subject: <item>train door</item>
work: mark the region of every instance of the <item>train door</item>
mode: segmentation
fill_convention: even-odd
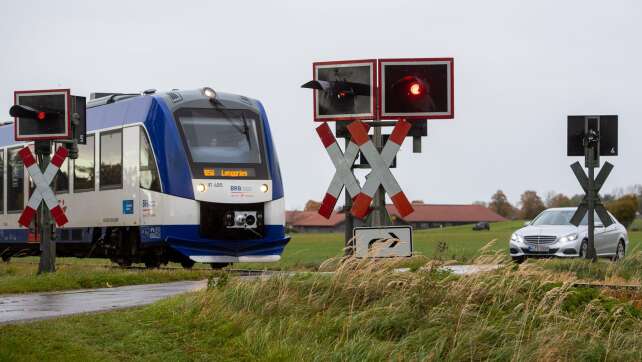
[[[162,187],[155,156],[147,133],[144,127],[139,127],[139,187],[141,207],[141,242],[144,244],[153,244],[162,241],[161,229],[163,214],[162,210],[163,204],[162,191]]]

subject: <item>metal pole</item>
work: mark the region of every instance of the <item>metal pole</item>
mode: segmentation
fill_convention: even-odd
[[[349,256],[353,254],[353,247],[352,243],[354,223],[354,218],[351,212],[352,204],[352,195],[349,194],[347,188],[345,190],[345,203],[344,207],[345,223],[345,242],[344,255]],[[345,150],[347,150],[350,140],[347,136],[345,139]]]
[[[387,211],[385,207],[385,189],[380,185],[375,194],[373,202],[373,211],[370,218],[369,223],[370,226],[385,226],[390,224],[388,215]],[[374,132],[373,137],[373,141],[376,148],[380,153],[383,148],[383,138],[382,133],[381,126],[377,125],[373,127]]]
[[[39,266],[38,274],[55,272],[56,252],[55,242],[51,239],[52,233],[52,224],[49,211],[44,201],[39,205],[37,225],[40,227],[39,233],[40,247],[41,252]],[[36,153],[38,160],[38,165],[43,173],[50,161],[51,145],[51,141],[37,141],[35,147]]]
[[[597,195],[595,195],[594,182],[595,157],[596,147],[589,147],[589,157],[592,162],[588,164],[588,193],[587,197],[588,205],[588,248],[586,257],[590,259],[594,262],[597,261],[595,246],[594,222],[595,208],[595,199]]]

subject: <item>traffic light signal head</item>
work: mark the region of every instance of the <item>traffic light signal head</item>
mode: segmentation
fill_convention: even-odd
[[[585,147],[594,146],[598,148],[598,152],[600,156],[618,156],[618,115],[576,115],[567,117],[567,156],[585,156]]]
[[[408,119],[449,118],[454,118],[453,58],[438,58],[434,59],[384,59],[379,61],[380,97],[380,119],[395,119],[404,118]]]
[[[375,119],[375,72],[376,60],[359,60],[357,61],[325,62],[318,62],[313,64],[313,80],[303,85],[302,88],[310,88],[314,90],[314,120],[319,121],[329,121],[363,119]]]
[[[14,95],[15,105],[11,107],[9,112],[11,116],[15,117],[15,139],[19,141],[66,139],[72,138],[72,129],[70,121],[70,104],[71,98],[69,89],[56,90],[16,91]]]

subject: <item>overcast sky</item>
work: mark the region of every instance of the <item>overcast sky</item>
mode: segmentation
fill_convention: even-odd
[[[281,163],[288,208],[302,208],[306,200],[323,198],[334,169],[314,130],[311,92],[299,86],[310,79],[313,61],[397,57],[455,57],[455,119],[429,121],[429,137],[423,141],[423,154],[411,154],[411,139],[407,139],[398,156],[398,167],[394,172],[409,199],[420,199],[430,203],[467,203],[488,199],[499,188],[515,203],[526,188],[544,195],[551,190],[572,194],[582,191],[568,166],[577,159],[566,157],[566,114],[619,114],[620,156],[607,159],[616,166],[603,190],[642,183],[642,91],[642,3],[638,1],[333,1],[22,1],[3,1],[0,7],[0,110],[7,120],[14,90],[59,87],[71,88],[74,94],[87,95],[92,91],[138,92],[147,89],[195,88],[207,85],[221,91],[243,94],[261,100],[267,109]]]

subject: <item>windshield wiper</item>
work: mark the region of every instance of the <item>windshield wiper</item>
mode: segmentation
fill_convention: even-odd
[[[243,112],[241,115],[243,122],[243,129],[242,133],[244,133],[246,137],[247,142],[249,147],[250,150],[251,148],[251,142],[249,132],[249,128],[247,124],[247,121]]]

